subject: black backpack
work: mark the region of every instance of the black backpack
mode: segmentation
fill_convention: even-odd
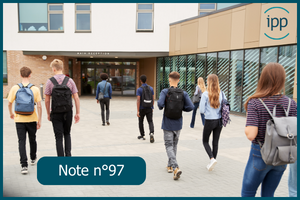
[[[171,119],[180,119],[182,116],[182,112],[184,105],[184,94],[182,89],[176,88],[169,88],[168,94],[167,94],[166,98],[165,113],[164,111],[165,116]]]
[[[142,86],[143,90],[142,95],[142,106],[146,108],[151,108],[153,105],[153,96],[150,88],[147,84],[147,86]]]
[[[50,80],[54,85],[52,92],[52,112],[55,113],[62,113],[67,112],[72,110],[72,92],[70,89],[67,85],[69,79],[70,78],[66,76],[63,81],[61,85],[60,86],[54,77],[50,78]]]

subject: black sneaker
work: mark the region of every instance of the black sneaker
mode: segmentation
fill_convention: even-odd
[[[37,160],[38,159],[33,159],[35,160],[31,160],[31,165],[35,165]]]
[[[105,123],[103,123],[102,126],[105,126]]]
[[[154,133],[150,133],[150,143],[154,143],[155,139],[154,141]]]
[[[21,172],[23,174],[27,174],[28,172],[28,168],[26,167],[22,167]]]
[[[145,136],[139,136],[136,138],[145,140]]]

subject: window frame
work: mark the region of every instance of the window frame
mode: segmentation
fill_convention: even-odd
[[[136,3],[136,32],[154,32],[154,3]],[[138,14],[141,13],[152,13],[152,29],[138,29]],[[146,5],[144,4],[152,4],[152,9],[143,9],[139,10],[138,7],[140,5],[144,5],[142,4]]]
[[[216,10],[217,10],[217,3],[198,3],[198,16],[200,16],[200,12],[212,12]],[[215,4],[215,9],[200,9],[200,5],[203,4]],[[206,15],[205,13],[204,15]]]
[[[3,81],[3,85],[8,85],[8,72],[7,59],[7,51],[5,50],[2,51],[5,52],[6,60],[6,76],[7,76],[6,80],[7,80],[5,84]],[[3,60],[4,60],[4,59],[3,58]]]
[[[91,33],[92,31],[92,23],[91,10],[92,4],[90,3],[75,3],[75,21],[74,19],[75,23],[75,33]],[[90,30],[77,30],[77,14],[90,14]],[[90,6],[90,10],[89,11],[87,10],[77,10],[77,5],[88,5]]]
[[[64,30],[64,4],[62,3],[49,3],[47,4],[48,12],[48,32],[54,32],[52,31],[59,32],[63,32]],[[63,30],[50,30],[50,14],[62,14],[62,24]],[[53,6],[57,5],[62,6],[62,10],[50,10],[50,6],[51,6],[55,5]]]

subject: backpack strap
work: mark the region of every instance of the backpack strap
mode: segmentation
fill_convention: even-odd
[[[66,86],[69,80],[69,77],[65,76],[65,77],[61,85]]]
[[[30,87],[35,86],[31,83],[30,82],[27,86],[27,88],[32,88]]]
[[[272,114],[266,105],[262,100],[261,98],[258,98],[263,105],[266,109],[268,113],[269,113],[272,119],[273,119],[273,115]]]
[[[284,111],[286,116],[288,116],[288,113],[287,112],[281,104],[276,104],[273,109],[273,116],[277,117],[276,116],[276,111],[277,105],[283,108]]]
[[[51,77],[50,80],[54,85],[54,86],[57,85],[58,85],[58,84],[57,80],[53,77]]]
[[[289,97],[289,102],[287,110],[286,114],[287,112],[287,117],[289,114],[291,102],[291,99]]]
[[[22,83],[18,83],[17,85],[21,88],[24,87]]]

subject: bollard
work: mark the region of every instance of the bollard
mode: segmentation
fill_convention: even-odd
[[[43,95],[43,84],[40,84],[40,87],[41,99],[44,100]]]

